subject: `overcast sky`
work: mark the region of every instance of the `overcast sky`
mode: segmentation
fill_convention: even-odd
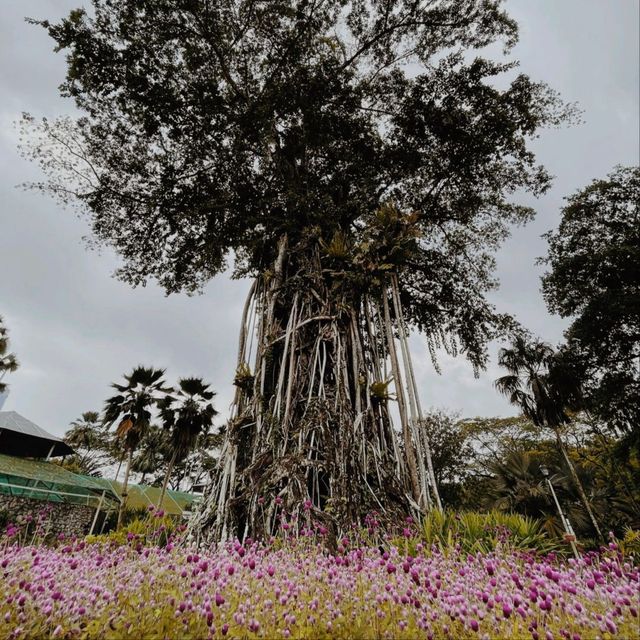
[[[101,408],[111,383],[139,363],[166,368],[169,380],[188,375],[203,376],[218,392],[218,409],[225,415],[231,398],[239,317],[249,283],[221,276],[209,284],[201,297],[166,296],[153,284],[135,290],[110,277],[119,261],[109,251],[101,254],[86,250],[82,240],[88,225],[41,194],[19,190],[15,185],[39,178],[36,167],[19,158],[14,123],[23,111],[52,117],[73,111],[72,105],[58,97],[57,88],[65,73],[63,54],[53,54],[51,41],[42,29],[25,24],[23,16],[57,19],[84,0],[1,0],[0,9],[0,310],[10,330],[11,346],[20,359],[21,369],[6,378],[12,390],[2,409],[15,410],[59,436],[83,411]],[[508,0],[507,8],[520,24],[520,41],[513,53],[523,71],[559,90],[566,101],[577,101],[584,112],[584,124],[568,129],[546,131],[534,145],[540,159],[556,177],[553,188],[541,200],[530,202],[537,209],[536,221],[516,231],[498,255],[501,289],[491,296],[500,309],[512,313],[533,332],[554,343],[561,339],[566,322],[548,314],[540,293],[540,270],[534,260],[546,251],[540,235],[558,224],[562,198],[596,178],[605,176],[615,164],[638,164],[639,147],[638,0]],[[424,405],[456,410],[464,416],[513,414],[513,408],[491,388],[498,371],[494,362],[477,380],[465,360],[442,357],[442,376],[435,373],[422,340],[415,338],[412,345]]]

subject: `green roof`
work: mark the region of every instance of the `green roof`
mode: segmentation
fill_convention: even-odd
[[[52,462],[17,457],[0,454],[0,493],[57,502],[69,502],[97,507],[102,493],[106,491],[101,510],[114,510],[121,500],[122,483],[114,480],[75,474]],[[128,484],[127,509],[147,509],[150,505],[157,506],[160,501],[161,488],[145,485]],[[183,511],[189,510],[194,503],[202,498],[198,495],[179,491],[167,490],[163,503],[162,508],[168,515],[182,515]]]
[[[147,509],[150,505],[157,506],[160,501],[161,488],[145,485],[129,484],[127,488],[127,509]],[[171,490],[167,490],[163,502],[162,508],[168,515],[182,515],[183,511],[190,509],[193,504],[201,499],[201,496],[191,493]],[[102,478],[91,478],[102,487],[111,490],[120,496],[122,492],[122,483],[118,481]]]
[[[6,494],[59,502],[69,502],[96,507],[104,490],[108,489],[104,497],[109,501],[118,501],[118,494],[110,488],[98,483],[96,478],[75,474],[52,462],[11,456],[0,454],[0,492]]]

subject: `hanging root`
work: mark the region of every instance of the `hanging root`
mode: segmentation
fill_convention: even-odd
[[[191,533],[201,542],[274,535],[286,519],[287,526],[298,532],[304,528],[325,529],[333,541],[353,524],[362,524],[367,514],[375,510],[378,521],[397,527],[407,515],[420,515],[433,501],[440,508],[428,441],[418,428],[421,412],[408,346],[408,337],[401,310],[397,278],[393,276],[379,294],[341,291],[323,268],[319,248],[287,258],[289,250],[285,236],[281,242],[273,271],[256,279],[251,288],[243,312],[236,377],[236,392],[217,470],[203,502],[189,524]],[[400,412],[401,432],[395,431],[388,408],[391,376]],[[255,340],[253,363],[248,360]]]

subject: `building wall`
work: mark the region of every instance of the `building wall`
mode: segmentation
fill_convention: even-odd
[[[16,524],[25,517],[30,516],[36,521],[40,519],[46,531],[51,535],[58,536],[63,533],[65,537],[78,536],[83,536],[88,533],[96,510],[88,506],[56,502],[51,502],[29,498],[8,495],[0,493],[0,511],[7,514],[9,522]]]

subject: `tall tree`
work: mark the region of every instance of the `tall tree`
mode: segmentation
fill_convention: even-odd
[[[120,527],[126,504],[128,482],[132,464],[133,454],[149,428],[153,410],[157,403],[173,389],[164,386],[164,370],[149,368],[138,366],[129,375],[125,375],[125,384],[114,383],[110,385],[119,393],[106,401],[103,416],[103,422],[108,428],[117,423],[115,434],[122,444],[126,453],[127,459],[122,491],[122,498],[118,514],[118,528]]]
[[[497,62],[470,55],[497,41],[508,51],[517,39],[517,26],[496,0],[220,0],[93,0],[93,16],[79,9],[57,24],[40,22],[67,57],[68,71],[62,90],[84,114],[79,119],[37,122],[28,115],[24,122],[32,144],[25,149],[50,176],[38,186],[88,211],[96,242],[112,246],[124,260],[118,275],[135,286],[154,278],[169,292],[198,290],[234,257],[235,275],[253,278],[241,326],[235,401],[214,485],[193,525],[217,536],[269,533],[280,520],[273,497],[279,495],[287,508],[340,529],[375,509],[390,520],[440,503],[428,443],[417,428],[421,410],[407,343],[408,326],[424,331],[430,344],[465,354],[476,368],[485,365],[487,341],[508,331],[512,322],[485,299],[494,284],[492,256],[513,223],[528,221],[533,212],[510,199],[517,190],[543,194],[551,179],[527,145],[540,128],[565,122],[572,113],[547,86],[515,73],[516,61]],[[400,437],[390,423],[389,399],[399,402]],[[378,393],[392,380],[396,393]],[[301,509],[306,499],[313,503],[311,513]]]
[[[200,435],[206,435],[211,426],[217,412],[211,402],[216,394],[199,378],[184,378],[179,380],[176,393],[165,397],[159,405],[164,428],[170,432],[169,439],[169,449],[171,453],[164,479],[158,507],[162,505],[170,477],[176,464],[183,461],[194,448]]]
[[[571,420],[566,410],[576,406],[582,397],[579,385],[571,376],[564,363],[560,354],[555,353],[551,346],[538,340],[528,341],[524,336],[517,336],[511,348],[502,348],[499,353],[498,363],[507,370],[508,374],[496,380],[495,385],[500,392],[508,397],[510,402],[520,408],[524,415],[532,421],[536,426],[551,429],[555,435],[558,447],[562,454],[574,484],[595,531],[599,539],[604,539],[582,484],[571,459],[561,433],[562,426]]]
[[[0,316],[0,394],[6,390],[7,386],[2,380],[6,374],[16,371],[19,365],[18,361],[14,353],[8,353],[9,345],[8,331],[4,324],[2,316]]]
[[[636,448],[640,452],[640,277],[640,167],[618,167],[604,179],[596,180],[567,199],[558,229],[546,235],[549,245],[547,257],[542,260],[550,268],[543,278],[543,291],[550,310],[573,320],[565,335],[577,369],[584,381],[589,410],[618,430],[634,436]]]

